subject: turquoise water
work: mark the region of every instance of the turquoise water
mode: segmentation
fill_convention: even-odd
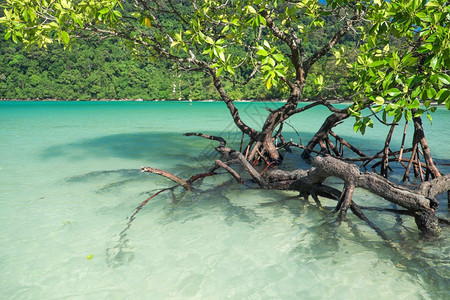
[[[253,190],[235,183],[226,174],[205,179],[198,191],[184,194],[177,190],[175,203],[169,194],[163,194],[151,200],[138,214],[125,234],[120,235],[136,207],[151,194],[172,184],[163,177],[138,172],[141,166],[151,166],[168,170],[184,178],[207,169],[218,156],[213,150],[215,143],[195,137],[183,137],[183,132],[200,132],[222,135],[238,149],[240,136],[231,122],[224,103],[147,102],[0,102],[0,299],[266,299],[450,299],[450,235],[448,227],[436,241],[421,240],[412,218],[404,217],[402,223],[396,221],[396,215],[367,210],[367,215],[399,245],[401,251],[392,250],[373,231],[352,215],[349,222],[337,227],[329,210],[321,211],[313,203],[297,198],[295,193]],[[448,163],[450,156],[449,138],[446,132],[450,125],[448,111],[440,109],[434,115],[434,125],[425,122],[429,144],[438,163]],[[315,108],[307,114],[297,116],[290,121],[305,144],[327,115],[327,109]],[[335,131],[365,150],[381,149],[386,131],[380,127],[367,133],[367,139],[352,135],[351,124],[342,124]],[[275,108],[279,103],[238,103],[244,121],[253,126],[262,125],[265,107]],[[363,206],[390,205],[363,190],[357,190],[354,200]],[[295,153],[286,157],[284,167],[305,166]],[[440,196],[439,215],[449,218],[445,197]],[[291,127],[286,126],[287,136],[298,142],[299,137]],[[324,201],[325,206],[330,207],[335,203]],[[400,139],[402,129],[394,137]],[[440,167],[447,174],[449,167]]]

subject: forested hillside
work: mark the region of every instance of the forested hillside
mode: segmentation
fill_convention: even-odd
[[[208,99],[220,99],[209,77],[201,73],[177,71],[172,63],[154,60],[150,57],[132,59],[122,44],[112,39],[100,42],[94,40],[78,42],[70,51],[57,44],[50,45],[48,49],[34,48],[24,51],[23,46],[3,39],[4,33],[0,27],[1,38],[0,43],[0,99],[51,99],[74,100],[111,99],[140,99],[147,100],[164,99],[168,100],[189,99],[197,100]],[[350,86],[351,79],[343,67],[336,66],[333,58],[319,62],[312,73],[323,75],[325,89],[318,92],[314,74],[308,77],[309,84],[304,88],[304,101],[320,98],[347,100],[353,92]],[[226,88],[230,88],[230,96],[234,99],[282,99],[288,96],[287,91],[276,89],[267,90],[262,80],[252,80],[246,86],[225,81]],[[318,49],[318,45],[326,39],[332,28],[324,28],[320,34],[312,35],[305,50],[310,53]],[[342,43],[352,45],[352,37],[348,36]]]

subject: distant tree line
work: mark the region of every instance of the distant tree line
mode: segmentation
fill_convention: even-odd
[[[176,71],[174,65],[166,61],[150,60],[131,56],[119,41],[112,39],[100,42],[93,40],[80,42],[69,51],[65,51],[61,45],[53,44],[46,49],[34,47],[26,51],[23,46],[0,38],[0,99],[49,99],[72,100],[113,99],[174,100],[185,99],[199,100],[220,98],[209,77],[202,73]],[[312,74],[307,78],[310,84],[306,85],[303,95],[304,100],[329,99],[346,100],[352,95],[351,83],[353,80],[345,67],[335,65],[334,60],[324,60],[315,66],[314,74],[322,74],[326,89],[319,90],[314,81],[316,77]],[[231,82],[225,82],[225,87],[230,90],[229,94],[232,99],[241,99],[266,100],[287,98],[289,94],[288,90],[276,89],[268,90],[261,80],[253,80],[245,85],[235,85]],[[313,35],[306,51],[311,53],[316,50],[321,42],[326,39],[328,34],[326,27],[321,33]],[[352,45],[352,40],[348,38],[343,43]],[[5,35],[1,28],[0,35]],[[243,77],[247,74],[237,74]]]

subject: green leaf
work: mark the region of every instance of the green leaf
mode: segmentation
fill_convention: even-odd
[[[416,111],[414,115],[414,117],[420,117],[424,112],[424,110],[420,109],[416,110]]]
[[[387,63],[387,61],[383,60],[377,60],[379,61],[375,61],[370,64],[369,63],[369,67],[377,67],[382,65],[386,65]]]
[[[68,45],[70,40],[69,34],[65,31],[61,31],[60,36],[63,41],[66,45]]]
[[[385,101],[383,97],[379,96],[377,96],[374,101],[377,105],[381,105],[384,104]]]
[[[148,27],[150,28],[151,26],[151,20],[147,17],[145,17],[144,20],[144,24]]]
[[[362,57],[360,56],[357,57],[357,62],[362,65],[364,64],[364,61]]]
[[[365,133],[366,126],[363,124],[362,124],[359,130],[360,130],[361,134],[364,135]]]
[[[221,74],[223,70],[223,68],[221,67],[217,69],[216,75],[218,78]]]
[[[109,8],[104,8],[100,10],[99,13],[102,14],[106,14],[109,10]]]
[[[372,108],[372,109],[374,112],[378,112],[382,110],[384,106],[382,105],[374,105]]]
[[[229,65],[227,66],[226,67],[226,71],[232,75],[235,75],[236,73],[233,67]]]
[[[270,90],[272,86],[272,77],[269,77],[266,83],[267,90]]]
[[[396,111],[395,109],[394,122],[399,122],[402,116],[402,111],[401,109],[397,109]]]
[[[396,88],[391,88],[393,89],[389,89],[387,92],[388,95],[392,97],[395,97],[403,93],[398,89]]]
[[[221,60],[221,61],[225,62],[226,61],[225,57],[224,52],[220,51],[219,53],[219,57]]]
[[[406,110],[405,115],[406,122],[407,120],[408,122],[412,120],[413,116],[412,118],[412,114],[411,110],[407,109],[409,110]]]
[[[209,36],[205,36],[204,40],[205,40],[206,43],[210,44],[214,44],[214,40],[210,37]]]
[[[434,88],[430,88],[426,90],[426,92],[428,99],[434,99],[435,94],[436,96],[436,90]]]
[[[422,91],[421,86],[418,86],[418,88],[417,86],[411,94],[411,98],[416,98]]]
[[[437,99],[439,104],[440,104],[449,99],[450,99],[450,90],[446,89],[441,89],[437,95],[436,94],[436,99]]]
[[[430,67],[434,70],[435,70],[437,65],[438,59],[439,58],[436,54],[430,61]]]
[[[434,1],[428,1],[425,6],[428,7],[440,7],[440,4],[438,2]]]
[[[395,73],[390,72],[392,73],[389,73],[383,81],[383,89],[385,89],[386,90],[392,82],[392,78],[394,74]]]
[[[253,14],[256,14],[256,10],[251,6],[249,6],[251,5],[247,6],[248,11]]]
[[[354,132],[357,133],[360,129],[362,125],[361,121],[357,121],[357,123],[356,121],[353,127]]]
[[[420,105],[420,103],[418,99],[417,98],[409,105],[407,105],[407,108],[410,109],[418,109]]]
[[[281,54],[274,54],[273,57],[279,62],[281,62],[285,60],[284,56]]]
[[[317,78],[316,84],[317,83],[319,85],[323,85],[323,76],[321,75],[320,74]]]
[[[228,25],[227,25],[222,29],[221,33],[224,33],[229,30],[230,26]]]
[[[429,120],[432,125],[432,118],[431,114],[427,112],[427,117]]]
[[[71,15],[71,16],[74,21],[75,22],[82,28],[83,28],[83,24],[79,17],[76,14],[72,12]]]
[[[269,52],[264,49],[261,49],[255,54],[263,56],[268,56],[269,54]]]
[[[403,65],[405,66],[409,66],[414,65],[417,61],[417,57],[412,57],[412,54],[409,54],[405,56],[402,60]]]
[[[442,84],[449,85],[450,85],[450,76],[446,74],[439,74],[438,76],[439,80]]]

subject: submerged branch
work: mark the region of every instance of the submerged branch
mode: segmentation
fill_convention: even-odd
[[[155,174],[160,175],[169,179],[173,181],[181,186],[187,190],[193,191],[191,190],[195,189],[188,183],[182,179],[175,175],[166,171],[154,168],[148,167],[141,167],[141,172],[146,172]]]
[[[209,135],[201,133],[184,133],[184,136],[198,136],[207,139],[214,140],[220,142],[219,148],[220,147],[225,147],[227,142],[226,141],[226,140],[221,137]]]

